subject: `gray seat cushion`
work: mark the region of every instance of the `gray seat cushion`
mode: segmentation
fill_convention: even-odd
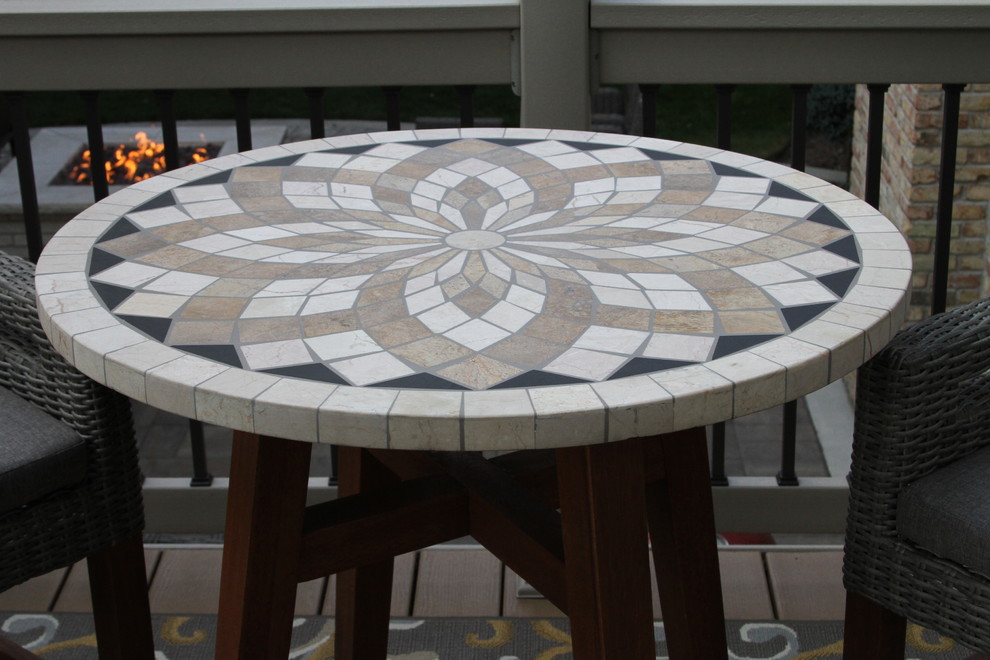
[[[900,534],[921,547],[942,557],[956,562],[990,577],[990,446],[944,467],[910,485],[898,498],[897,525]]]
[[[57,490],[75,485],[84,479],[86,472],[86,446],[82,438],[70,427],[4,388],[0,387],[0,513],[5,513],[41,498]]]

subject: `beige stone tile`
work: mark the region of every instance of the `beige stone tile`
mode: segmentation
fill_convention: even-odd
[[[273,280],[269,279],[243,278],[223,278],[215,282],[201,291],[199,296],[216,297],[234,297],[245,298],[250,297],[270,284]]]
[[[281,181],[274,181],[238,182],[231,183],[229,187],[231,196],[239,202],[244,198],[276,197],[282,194]]]
[[[474,155],[489,152],[501,148],[500,146],[483,140],[473,139],[464,139],[445,146],[449,150]]]
[[[784,258],[805,252],[809,249],[807,244],[795,241],[784,237],[776,236],[772,236],[767,238],[761,239],[747,243],[746,248],[762,254],[776,258]]]
[[[565,174],[568,180],[574,183],[593,180],[610,177],[611,173],[605,165],[588,165],[590,166],[580,167],[565,170]]]
[[[489,273],[480,280],[479,286],[485,291],[496,298],[500,298],[504,295],[508,285],[505,281]]]
[[[695,334],[710,334],[714,332],[715,313],[705,311],[683,311],[679,312],[659,311],[654,313],[653,332],[661,332]]]
[[[347,169],[343,168],[334,173],[332,181],[340,183],[351,183],[361,185],[371,185],[376,183],[380,173],[374,172]]]
[[[706,252],[700,253],[704,258],[708,259],[725,267],[732,267],[772,261],[769,257],[755,253],[747,249],[740,247],[734,247],[718,250],[714,250]]]
[[[746,213],[732,223],[735,226],[762,231],[773,234],[779,232],[798,221],[796,219],[759,212],[754,211]]]
[[[783,333],[785,329],[776,311],[742,311],[740,312],[719,312],[719,318],[727,334],[766,334]]]
[[[284,340],[300,337],[302,333],[298,317],[276,317],[274,318],[252,319],[243,319],[237,322],[238,337],[242,344]]]
[[[471,350],[442,336],[431,336],[391,349],[392,353],[424,367],[431,367],[454,360],[461,359],[471,354]]]
[[[538,369],[558,356],[566,350],[565,346],[546,340],[520,334],[511,336],[484,350],[483,353],[496,359],[530,369]]]
[[[265,263],[258,262],[247,265],[237,271],[238,277],[275,279],[295,269],[295,265],[291,264]]]
[[[663,174],[667,176],[674,175],[695,174],[712,175],[712,170],[707,162],[699,160],[671,160],[662,162],[662,168]],[[669,185],[677,185],[672,182]]]
[[[809,222],[805,222],[796,225],[781,232],[781,235],[815,245],[824,245],[845,236],[850,235],[849,231],[817,223]]]
[[[155,235],[168,242],[177,243],[208,235],[214,234],[215,230],[197,221],[189,221],[152,228],[148,230]]]
[[[523,334],[528,336],[568,345],[572,343],[587,329],[587,325],[573,322],[563,319],[539,316],[524,328]]]
[[[729,223],[739,218],[745,211],[734,209],[702,206],[684,215],[683,218],[694,220],[712,222]]]
[[[659,194],[656,200],[657,202],[679,204],[701,204],[711,193],[707,190],[687,190],[676,189],[672,190],[665,190]]]
[[[595,316],[595,324],[612,327],[639,330],[649,330],[652,320],[653,312],[649,310],[629,308],[607,305],[602,305],[597,310]]]
[[[255,166],[256,167],[248,167],[238,168],[234,170],[230,181],[236,183],[243,182],[272,181],[278,181],[282,179],[283,169],[278,167]]]
[[[405,282],[397,281],[385,285],[370,287],[366,285],[361,289],[357,302],[357,307],[362,307],[394,300],[403,296]]]
[[[497,301],[495,297],[478,287],[473,287],[453,300],[456,305],[472,316],[479,316],[493,307]]]
[[[775,304],[757,287],[749,286],[738,288],[710,290],[706,292],[709,298],[719,310],[768,309],[775,309]]]
[[[339,311],[302,316],[303,333],[305,337],[313,337],[358,329],[360,324],[357,314],[352,310],[343,310]]]
[[[359,308],[358,312],[361,325],[365,327],[371,327],[392,321],[408,317],[408,311],[404,300],[400,299],[393,300],[369,305]]]
[[[137,259],[139,262],[162,267],[171,268],[180,268],[189,264],[202,258],[202,252],[181,246],[177,245],[168,245],[147,254]]]
[[[238,318],[246,303],[246,298],[231,297],[227,298],[213,297],[197,297],[190,300],[181,310],[180,317],[187,319],[208,319],[221,320]]]
[[[240,269],[245,266],[245,261],[240,259],[212,255],[200,259],[194,262],[187,263],[183,266],[183,270],[190,272],[201,274],[222,276]]]
[[[143,232],[138,232],[98,244],[100,248],[122,257],[130,257],[138,255],[167,246],[166,242],[156,236]]]
[[[482,355],[477,355],[440,370],[436,373],[441,376],[476,390],[485,389],[523,373],[521,369],[487,357]]]
[[[234,331],[234,321],[175,321],[168,333],[168,340],[170,345],[187,344],[224,344],[229,343]]]
[[[421,339],[431,336],[432,332],[421,322],[415,318],[408,318],[394,321],[377,326],[364,328],[366,332],[382,347],[389,348]]]
[[[608,168],[616,177],[631,177],[654,176],[662,172],[659,162],[651,161],[637,161],[635,162],[609,164]]]
[[[706,271],[686,273],[681,275],[682,278],[699,289],[704,290],[745,287],[750,285],[749,281],[733,272],[726,270],[715,270],[711,271]]]

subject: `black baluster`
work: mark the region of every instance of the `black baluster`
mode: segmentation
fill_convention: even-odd
[[[731,149],[731,126],[732,104],[732,95],[736,86],[731,84],[720,84],[715,86],[717,99],[717,116],[716,139],[716,146],[721,149],[727,150]]]
[[[309,102],[309,110],[310,132],[312,139],[320,139],[325,137],[324,108],[324,104],[325,88],[303,88]]]
[[[87,136],[90,155],[90,176],[93,187],[94,200],[98,202],[109,195],[108,176],[107,177],[104,143],[101,119],[99,109],[99,91],[85,91],[80,93],[84,103],[87,126]]]
[[[781,468],[776,477],[779,486],[799,486],[799,481],[795,473],[796,452],[797,401],[789,401],[783,405],[783,422]]]
[[[193,466],[193,476],[190,482],[190,486],[197,487],[205,487],[210,486],[213,482],[214,476],[209,472],[205,444],[204,432],[202,423],[197,420],[189,420],[190,439],[191,443]]]
[[[383,90],[386,100],[387,131],[396,131],[401,129],[400,108],[400,95],[401,87],[393,86],[385,86]]]
[[[954,197],[955,169],[958,134],[960,103],[960,96],[965,84],[944,84],[943,122],[942,145],[938,194],[934,264],[931,313],[936,314],[946,310],[950,252],[951,228]]]
[[[642,134],[646,137],[656,137],[657,129],[657,122],[656,118],[657,110],[657,98],[659,86],[654,84],[641,84],[639,86],[642,98]]]
[[[714,486],[728,486],[729,484],[725,469],[725,423],[717,423],[712,425],[711,434],[712,443],[711,462],[711,484]]]
[[[235,108],[235,118],[237,145],[238,151],[247,151],[252,149],[252,143],[251,126],[248,101],[250,90],[245,88],[238,88],[230,90],[234,100]]]
[[[176,169],[180,166],[179,157],[177,122],[174,106],[174,90],[157,90],[155,93],[158,100],[162,125],[165,162],[165,170],[170,171]]]
[[[475,90],[475,85],[460,85],[455,87],[459,96],[460,114],[460,128],[473,128],[475,124],[474,117],[473,97]]]
[[[6,93],[9,107],[12,132],[12,146],[17,165],[24,223],[29,260],[36,263],[43,249],[40,217],[29,132],[24,94],[19,92]]]
[[[869,99],[867,130],[867,147],[864,189],[864,200],[873,207],[879,209],[880,203],[880,194],[882,158],[882,148],[885,102],[885,96],[890,84],[873,83],[868,85]]]
[[[808,96],[812,85],[792,85],[792,115],[791,138],[791,168],[802,172],[806,170],[807,118]]]

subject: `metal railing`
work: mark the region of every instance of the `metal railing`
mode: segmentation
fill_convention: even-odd
[[[739,83],[783,83],[793,86],[792,166],[803,171],[808,88],[813,83],[869,83],[870,98],[865,200],[879,206],[884,96],[889,82],[945,82],[944,125],[933,311],[944,309],[961,83],[990,81],[990,3],[976,0],[820,1],[692,0],[410,0],[253,0],[148,1],[126,11],[106,11],[100,0],[8,0],[0,6],[0,92],[7,98],[30,255],[36,257],[43,243],[31,156],[24,92],[79,90],[86,106],[89,143],[95,147],[103,141],[98,90],[156,90],[169,167],[175,167],[178,141],[171,89],[232,89],[238,149],[251,149],[250,89],[286,86],[304,90],[309,100],[311,137],[322,137],[324,89],[368,85],[383,88],[388,128],[398,129],[401,86],[456,85],[461,126],[473,125],[472,91],[476,85],[509,85],[520,97],[522,126],[586,129],[590,126],[592,92],[600,85],[636,85],[641,92],[644,135],[663,135],[657,124],[657,91],[660,85],[692,83],[715,84],[717,102],[716,145],[730,147],[732,92]],[[725,475],[723,430],[713,429],[712,474],[721,530],[839,532],[844,519],[845,462],[832,463],[832,478],[799,478],[794,469],[794,403],[784,408],[781,468],[776,480]],[[163,497],[200,498],[200,502],[222,502],[223,480],[212,481],[194,426],[194,483],[213,486],[176,495],[173,484],[149,483],[149,520],[165,507],[154,489],[161,484]],[[197,506],[201,520],[190,525],[199,532],[210,526],[208,507]],[[96,52],[136,52],[150,57],[99,57]],[[108,195],[106,184],[94,186],[94,200]],[[325,482],[318,485],[317,497],[333,496]],[[783,494],[779,486],[802,485]],[[173,516],[165,526],[184,524]]]

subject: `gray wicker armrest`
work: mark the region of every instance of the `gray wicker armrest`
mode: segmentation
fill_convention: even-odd
[[[882,351],[861,369],[858,374],[853,469],[850,476],[851,518],[863,507],[862,515],[874,521],[883,520],[889,533],[893,530],[896,500],[901,490],[912,482],[990,443],[990,407],[983,400],[988,398],[990,379],[986,374],[990,366],[990,299],[986,299],[928,319],[902,332]]]

